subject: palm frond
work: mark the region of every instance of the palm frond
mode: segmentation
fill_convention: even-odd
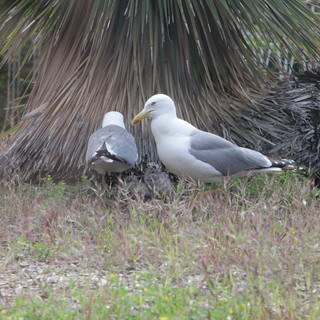
[[[281,83],[271,96],[268,97],[269,102],[271,101],[276,102],[279,108],[278,117],[280,113],[283,124],[290,128],[282,133],[282,139],[276,143],[273,147],[269,148],[271,155],[288,154],[295,158],[298,164],[304,165],[310,169],[312,175],[320,173],[320,109],[319,105],[320,97],[320,69],[303,72]],[[266,136],[270,135],[266,132]]]
[[[38,116],[25,119],[12,139],[12,145],[2,157],[1,171],[20,170],[30,177],[47,174],[67,180],[78,176],[83,172],[85,149],[89,135],[100,126],[103,114],[109,110],[117,110],[124,113],[127,125],[136,137],[142,158],[146,153],[150,159],[156,159],[156,151],[146,123],[134,128],[130,127],[130,120],[142,107],[145,100],[155,93],[166,93],[175,100],[181,116],[196,125],[225,136],[230,136],[234,141],[253,144],[261,139],[257,123],[249,118],[249,102],[262,101],[261,92],[267,92],[266,83],[270,83],[271,77],[260,67],[252,56],[252,48],[247,36],[248,31],[257,41],[267,35],[280,45],[284,45],[299,59],[311,59],[317,56],[317,46],[319,41],[317,16],[311,12],[298,0],[266,0],[262,1],[246,0],[225,1],[221,0],[155,1],[128,0],[124,1],[89,0],[49,1],[45,0],[31,1],[2,1],[0,6],[2,31],[1,45],[7,57],[20,48],[31,35],[36,35],[35,47],[42,46],[44,52],[39,68],[36,82],[25,112],[30,113],[41,106],[46,106]],[[283,125],[280,120],[270,134],[275,139],[279,138]],[[274,118],[272,113],[266,113],[264,123],[258,123],[268,129]],[[266,105],[260,105],[261,110],[267,110]],[[246,115],[248,121],[238,121]]]

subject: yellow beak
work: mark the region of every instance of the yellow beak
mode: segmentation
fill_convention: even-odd
[[[137,124],[143,119],[147,117],[150,111],[146,112],[144,111],[142,111],[134,117],[132,121],[132,124],[135,124],[133,125]]]

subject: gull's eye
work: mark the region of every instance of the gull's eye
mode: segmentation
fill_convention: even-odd
[[[153,106],[157,103],[155,101],[151,103],[151,106]]]

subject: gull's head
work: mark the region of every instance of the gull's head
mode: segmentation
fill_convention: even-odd
[[[102,124],[102,127],[104,127],[108,125],[116,125],[120,126],[125,129],[124,119],[123,115],[119,112],[115,111],[111,111],[107,113],[104,116]]]
[[[132,123],[134,124],[138,124],[141,120],[145,118],[154,119],[160,116],[167,114],[172,114],[176,117],[176,112],[175,105],[172,99],[168,96],[164,94],[157,94],[149,98],[146,103],[143,110],[133,118]]]

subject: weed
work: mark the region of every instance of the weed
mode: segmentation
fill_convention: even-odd
[[[320,205],[317,193],[303,175],[284,173],[276,176],[262,175],[230,181],[225,191],[196,199],[196,193],[203,187],[191,182],[180,181],[171,199],[152,199],[146,202],[131,196],[124,182],[119,188],[107,189],[93,186],[87,177],[73,187],[53,180],[49,176],[37,185],[27,184],[18,180],[7,182],[0,190],[0,206],[1,214],[0,237],[1,241],[0,256],[3,262],[0,274],[1,310],[0,319],[218,319],[316,319],[320,317],[320,286],[319,219]]]

